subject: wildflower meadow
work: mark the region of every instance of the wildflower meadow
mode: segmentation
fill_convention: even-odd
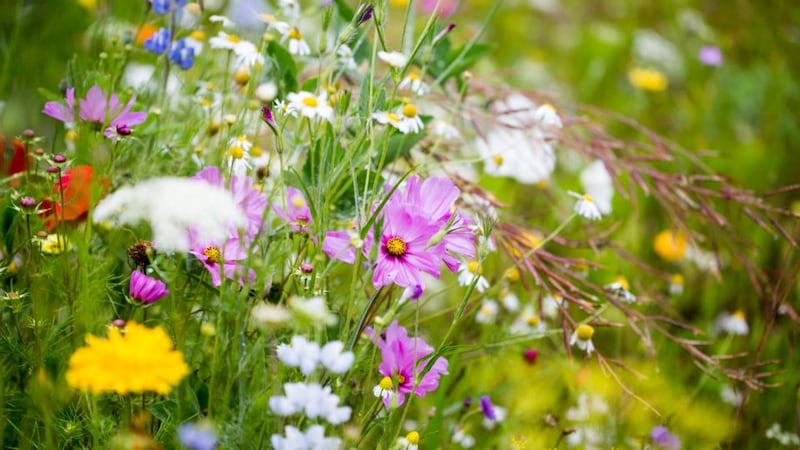
[[[64,0],[47,2],[9,1],[2,4],[0,93],[0,441],[5,449],[266,449],[289,450],[390,449],[752,449],[800,447],[798,344],[800,202],[798,10],[791,2],[657,2],[540,0]]]

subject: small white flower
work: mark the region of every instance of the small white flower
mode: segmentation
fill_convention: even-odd
[[[354,354],[350,351],[344,351],[344,344],[340,341],[330,341],[322,347],[319,355],[320,363],[331,372],[338,374],[342,374],[348,371],[354,362]]]
[[[231,28],[235,27],[235,23],[228,18],[228,17],[221,15],[213,15],[209,17],[209,21],[215,23],[221,23],[223,27],[227,28]]]
[[[475,318],[476,322],[483,324],[489,324],[494,323],[499,309],[497,302],[490,299],[488,299],[483,301],[480,308],[476,314]]]
[[[237,65],[250,67],[263,66],[265,59],[256,45],[252,42],[243,40],[234,46],[233,50],[237,57]]]
[[[311,52],[310,48],[306,42],[302,33],[295,27],[291,27],[283,36],[282,42],[288,40],[288,49],[290,54],[301,56],[309,55]]]
[[[324,298],[322,297],[314,297],[307,299],[296,297],[291,297],[288,305],[298,318],[306,320],[313,324],[320,325],[333,325],[337,323],[337,317],[331,313]]]
[[[404,67],[408,61],[407,57],[402,53],[394,51],[390,52],[378,51],[377,54],[378,58],[385,62],[391,66],[399,69]]]
[[[307,376],[315,370],[320,359],[320,348],[318,343],[308,341],[305,337],[297,335],[292,337],[290,346],[283,343],[278,345],[277,350],[278,359],[286,365],[290,367],[299,367],[302,373]]]
[[[677,296],[683,294],[685,281],[683,276],[680,274],[673,274],[670,278],[669,287],[669,291],[670,295]]]
[[[612,212],[612,203],[614,192],[614,187],[611,177],[604,164],[601,160],[595,160],[580,173],[580,180],[585,192],[592,197],[599,210],[602,214],[607,215]]]
[[[526,130],[501,127],[495,127],[484,138],[476,141],[477,150],[484,162],[484,170],[488,175],[510,177],[524,184],[534,184],[546,182],[555,169],[556,159],[553,145],[543,139],[535,133]]]
[[[483,270],[477,262],[478,261],[469,261],[469,262],[461,264],[458,270],[458,281],[461,286],[468,286],[472,284],[475,279],[477,279],[475,286],[475,289],[479,292],[484,292],[489,286],[489,282],[482,275]]]
[[[412,132],[416,133],[420,131],[424,128],[424,124],[418,114],[417,107],[413,104],[407,103],[393,112],[378,112],[373,114],[372,118],[383,124],[390,124],[404,134]]]
[[[261,329],[268,330],[281,326],[291,320],[291,315],[287,308],[279,305],[274,305],[267,303],[259,303],[252,308],[250,316],[254,325]]]
[[[401,133],[406,134],[410,131],[409,124],[404,118],[392,112],[386,111],[380,111],[372,114],[372,118],[376,120],[381,124],[385,125],[388,124],[399,130]]]
[[[470,448],[474,446],[476,441],[474,437],[470,435],[465,432],[463,427],[457,427],[453,435],[452,440],[463,448]]]
[[[561,119],[553,106],[549,104],[545,104],[540,106],[534,111],[533,118],[542,128],[551,131],[562,128],[563,126]]]
[[[557,317],[562,307],[563,302],[563,298],[558,294],[554,294],[545,296],[542,301],[542,314],[546,317],[552,319]]]
[[[626,278],[622,276],[618,276],[614,281],[610,283],[605,285],[604,288],[611,291],[616,298],[628,304],[633,303],[637,300],[635,295],[630,292],[630,285]]]
[[[275,16],[268,14],[259,14],[258,17],[260,20],[267,24],[268,28],[273,28],[279,33],[283,36],[288,33],[291,27],[288,22],[279,21]]]
[[[536,312],[532,305],[529,304],[524,307],[522,311],[510,328],[511,333],[516,334],[523,334],[525,335],[535,333],[541,333],[546,330],[546,326],[539,315]]]
[[[461,139],[461,134],[458,128],[451,124],[447,122],[440,120],[435,120],[428,126],[432,134],[446,141],[457,141]]]
[[[586,351],[587,355],[591,354],[595,348],[591,339],[592,339],[594,332],[594,328],[587,324],[580,324],[571,335],[570,341],[570,345],[577,345],[579,349]]]
[[[242,40],[238,35],[230,34],[220,31],[217,36],[215,36],[209,39],[209,44],[212,48],[219,49],[233,50]]]
[[[373,395],[385,401],[387,400],[391,401],[395,394],[393,387],[393,380],[387,376],[382,378],[378,385],[374,386],[373,391]]]
[[[493,406],[495,416],[494,420],[484,417],[482,424],[486,429],[490,430],[494,429],[497,424],[505,420],[507,415],[507,412],[505,408],[498,406]]]
[[[740,310],[738,310],[731,314],[726,312],[722,314],[716,319],[715,328],[720,331],[727,334],[744,336],[749,334],[749,326],[746,320],[744,312]]]
[[[266,82],[257,86],[254,92],[254,96],[259,100],[265,103],[268,103],[274,100],[277,94],[277,85],[273,82]]]
[[[333,109],[328,102],[327,97],[327,93],[323,92],[318,96],[305,91],[295,93],[291,93],[287,95],[288,102],[288,110],[293,113],[298,113],[303,117],[307,117],[311,119],[316,117],[320,117],[331,122],[333,121]]]
[[[408,90],[414,93],[419,96],[425,95],[428,91],[428,86],[424,81],[418,74],[414,73],[408,73],[397,87],[401,90]]]
[[[350,419],[352,411],[350,407],[342,407],[338,406],[340,400],[338,396],[333,394],[329,386],[323,387],[316,383],[287,383],[283,385],[285,396],[272,396],[269,400],[269,406],[276,415],[287,416],[302,412],[310,419],[320,417],[334,425],[343,423]]]
[[[591,195],[587,194],[582,195],[571,191],[567,193],[573,197],[577,198],[574,208],[574,212],[585,219],[594,221],[602,219],[602,215],[597,205]]]
[[[519,310],[519,299],[516,294],[510,291],[504,289],[500,294],[500,301],[504,308],[508,311],[513,313]]]
[[[720,396],[722,401],[732,406],[739,407],[744,399],[742,393],[729,386],[725,386],[720,392]]]
[[[337,50],[336,52],[338,63],[342,65],[345,69],[350,70],[357,70],[357,64],[355,61],[353,52],[351,48],[346,44],[342,44]]]

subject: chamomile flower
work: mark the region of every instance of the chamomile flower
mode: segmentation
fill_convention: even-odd
[[[506,289],[500,292],[500,297],[499,299],[504,308],[508,311],[513,313],[519,310],[519,299],[516,294]]]
[[[213,48],[218,49],[233,50],[242,40],[238,35],[230,34],[220,31],[217,36],[215,36],[209,39],[209,45]]]
[[[586,351],[587,355],[590,355],[595,349],[592,340],[595,330],[591,325],[585,324],[580,324],[571,335],[570,341],[570,345],[577,345],[579,349]]]
[[[618,276],[614,281],[604,286],[604,288],[610,291],[617,298],[628,304],[632,303],[636,301],[636,297],[630,291],[630,285],[627,279],[622,276]]]
[[[407,64],[408,60],[407,56],[400,52],[392,51],[393,52],[377,51],[377,57],[391,66],[399,69],[404,67]]]
[[[252,147],[252,143],[244,136],[239,136],[230,140],[228,149],[227,149],[225,161],[229,169],[234,175],[241,176],[246,174],[246,173],[252,166],[250,162],[250,155],[249,151]]]
[[[311,51],[302,34],[297,27],[291,27],[283,36],[282,41],[285,42],[288,40],[288,47],[289,53],[293,55],[304,56],[309,55]]]
[[[531,304],[525,306],[520,314],[510,328],[511,333],[516,334],[524,334],[524,335],[536,333],[541,333],[546,330],[546,326],[539,315],[536,312]]]
[[[401,90],[408,90],[414,92],[416,95],[421,96],[425,95],[428,91],[428,86],[424,81],[419,74],[413,73],[408,73],[401,82],[398,87]]]
[[[715,328],[720,331],[726,334],[744,336],[749,334],[749,326],[746,320],[745,314],[742,310],[738,310],[731,314],[726,312],[722,314],[716,319]]]
[[[333,109],[330,105],[327,98],[327,93],[323,91],[318,95],[305,91],[287,94],[289,113],[298,113],[303,117],[307,117],[311,119],[318,117],[322,118],[331,122],[333,121]]]
[[[384,376],[381,380],[377,385],[373,387],[373,395],[378,398],[382,399],[386,403],[391,404],[391,400],[395,393],[393,389],[393,382],[391,377]]]
[[[490,324],[495,322],[497,314],[499,309],[498,305],[496,301],[489,299],[485,299],[482,303],[480,308],[476,314],[475,319],[477,323],[484,324]]]
[[[612,201],[614,193],[613,183],[610,175],[604,164],[601,160],[595,160],[580,173],[580,180],[585,192],[592,197],[600,212],[605,215],[611,214],[612,209]]]
[[[683,293],[685,281],[683,276],[677,273],[670,276],[669,287],[669,295],[679,296]]]
[[[418,114],[418,109],[413,103],[407,103],[401,107],[398,112],[408,124],[408,128],[410,132],[416,133],[420,131],[424,128],[424,124]]]
[[[259,67],[263,66],[265,59],[258,47],[252,42],[243,40],[236,45],[233,49],[234,52],[237,56],[237,65],[249,67]]]
[[[420,434],[416,431],[411,431],[403,438],[399,438],[398,441],[401,449],[406,450],[418,450],[419,446],[418,446],[420,439]]]
[[[489,282],[482,275],[483,269],[477,261],[472,260],[466,263],[462,263],[458,271],[458,281],[461,286],[470,286],[476,278],[475,285],[475,289],[479,292],[484,292],[489,286]]]
[[[562,308],[563,302],[563,297],[558,294],[552,294],[544,297],[542,301],[542,314],[546,317],[552,319],[556,318]]]
[[[392,126],[401,132],[401,133],[406,134],[410,131],[408,124],[408,122],[404,120],[404,118],[392,112],[388,111],[383,111],[379,112],[373,113],[372,118],[377,121],[381,124],[385,125],[387,124]]]
[[[212,15],[209,17],[209,21],[213,23],[219,23],[223,26],[221,27],[229,28],[233,28],[235,25],[235,23],[227,17],[223,15]]]
[[[547,181],[555,169],[556,159],[555,153],[552,143],[548,142],[537,136],[537,133],[515,128],[495,127],[485,137],[476,141],[476,146],[479,153],[484,162],[484,171],[488,174],[494,176],[511,177],[524,184],[535,184]]]
[[[338,63],[343,67],[348,70],[356,70],[357,66],[352,49],[346,44],[342,44],[336,51],[337,59]]]
[[[574,207],[574,212],[585,219],[594,221],[602,219],[602,215],[592,196],[588,194],[579,194],[571,191],[567,194],[578,199]]]

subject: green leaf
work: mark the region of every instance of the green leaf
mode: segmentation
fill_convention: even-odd
[[[281,90],[284,94],[288,92],[296,92],[298,87],[297,78],[297,68],[293,58],[287,50],[277,42],[273,41],[268,44],[267,53],[274,61],[277,72],[277,77],[280,81],[280,86]]]

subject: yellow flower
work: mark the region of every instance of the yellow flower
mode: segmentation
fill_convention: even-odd
[[[66,250],[72,250],[72,244],[68,241],[66,236],[60,236],[56,234],[49,234],[46,238],[41,240],[41,251],[46,254],[58,254]]]
[[[77,0],[77,3],[84,8],[89,11],[93,11],[97,9],[97,0]]]
[[[167,394],[187,375],[189,370],[181,352],[174,350],[172,341],[161,327],[149,328],[134,322],[128,322],[124,333],[117,328],[110,328],[108,338],[87,335],[87,345],[75,351],[70,358],[66,379],[69,386],[85,392],[89,392],[97,394],[114,392],[119,394],[138,393],[153,391],[163,395]]]
[[[628,78],[631,85],[638,89],[645,91],[657,92],[664,91],[668,85],[668,80],[663,73],[655,69],[634,68],[628,71]]]
[[[655,237],[653,246],[656,253],[663,259],[670,262],[680,261],[685,255],[688,244],[686,237],[683,233],[669,230],[666,230],[661,232]]]

